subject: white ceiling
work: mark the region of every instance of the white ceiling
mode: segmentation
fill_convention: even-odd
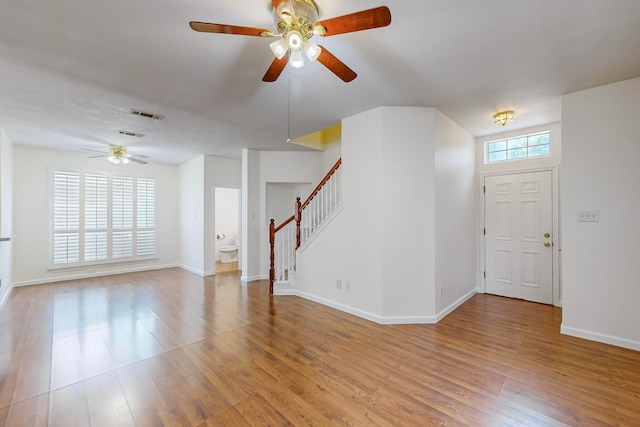
[[[242,147],[271,150],[291,149],[286,140],[338,124],[342,118],[382,105],[425,106],[436,107],[476,137],[501,131],[490,118],[497,110],[515,109],[516,119],[505,131],[559,121],[561,94],[640,76],[640,0],[401,0],[317,0],[321,20],[386,4],[392,11],[392,24],[388,27],[316,40],[358,73],[358,79],[346,84],[317,62],[296,70],[288,67],[275,84],[260,81],[273,58],[268,45],[272,39],[194,32],[187,24],[191,20],[274,29],[269,0],[120,0],[98,1],[64,0],[5,0],[0,3],[0,124],[14,143],[78,151],[82,148],[101,149],[112,143],[130,146],[130,152],[148,155],[155,161],[179,163],[202,153],[239,158]],[[131,108],[165,115],[164,120],[157,121],[130,115]],[[144,133],[144,139],[117,135],[118,128]]]

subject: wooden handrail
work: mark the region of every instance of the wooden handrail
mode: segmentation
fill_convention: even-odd
[[[311,201],[318,193],[326,183],[341,165],[341,157],[332,168],[326,175],[302,205],[299,211],[302,211]]]
[[[302,219],[302,213],[304,209],[313,199],[331,178],[341,165],[341,157],[320,182],[305,201],[306,202],[302,203],[300,197],[296,197],[295,211],[294,215],[285,220],[284,222],[277,226],[275,226],[275,219],[270,219],[269,232],[270,254],[269,294],[273,296],[273,290],[275,279],[275,234],[290,223],[295,220],[296,224],[296,250],[300,247],[301,241],[301,234],[300,227]]]
[[[269,295],[273,295],[273,288],[275,280],[275,253],[274,249],[275,243],[275,220],[272,218],[270,221],[270,262]]]
[[[283,223],[276,227],[274,227],[274,232],[276,232],[283,228],[295,219],[296,215],[294,215],[292,216],[283,222]],[[273,218],[272,221],[274,221]]]

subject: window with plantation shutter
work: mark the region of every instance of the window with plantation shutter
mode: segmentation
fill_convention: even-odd
[[[84,191],[85,197],[84,201],[85,219],[84,227],[85,231],[84,246],[84,261],[95,261],[107,259],[108,251],[108,244],[107,240],[108,232],[108,189],[107,176],[101,175],[86,174]]]
[[[155,180],[151,179],[139,178],[137,181],[137,189],[136,193],[137,201],[137,237],[136,248],[138,256],[151,255],[155,254]]]
[[[71,172],[64,172],[60,171],[54,173],[53,182],[53,216],[52,261],[54,265],[78,263],[80,258],[80,174]]]
[[[133,179],[130,177],[120,177],[114,176],[112,182],[112,258],[118,258],[131,257],[133,254]]]
[[[52,171],[52,177],[51,213],[52,222],[50,268],[89,265],[129,260],[144,259],[155,254],[156,231],[155,226],[156,220],[155,200],[156,188],[154,179],[146,178],[115,176],[104,173],[85,173],[62,171]]]

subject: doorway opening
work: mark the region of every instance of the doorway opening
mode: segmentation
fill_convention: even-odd
[[[241,209],[240,205],[241,201],[239,189],[233,188],[215,187],[215,223],[214,228],[215,244],[215,272],[219,273],[239,270],[241,249],[240,248],[241,243],[240,234],[240,215]]]

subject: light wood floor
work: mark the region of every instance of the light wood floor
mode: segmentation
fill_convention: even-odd
[[[221,263],[220,261],[216,261],[215,265],[215,269],[216,273],[219,273],[234,272],[238,271],[238,262]]]
[[[268,298],[266,281],[241,285],[237,271],[203,279],[178,268],[15,289],[0,314],[0,426],[78,426],[347,425],[422,426],[437,425],[498,426],[503,425],[640,426],[640,353],[560,335],[561,310],[554,307],[478,294],[437,325],[381,326],[296,297]]]

